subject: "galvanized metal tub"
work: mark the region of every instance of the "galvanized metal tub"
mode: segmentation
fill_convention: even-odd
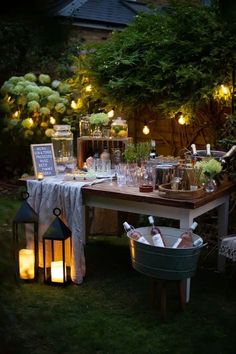
[[[183,230],[175,228],[165,227],[159,227],[164,236],[168,247],[163,248],[145,244],[139,242],[131,239],[129,241],[132,265],[135,270],[145,275],[155,278],[167,280],[179,280],[193,277],[196,270],[198,260],[201,250],[205,245],[182,249],[175,249],[171,248],[175,241],[181,234]],[[150,235],[151,227],[137,228],[147,240],[152,244],[152,239]],[[202,241],[201,237],[193,233],[193,239],[195,240],[199,238]]]
[[[211,150],[211,158],[213,158],[219,161],[221,161],[223,156],[224,156],[226,152],[225,151]],[[197,153],[196,156],[197,160],[201,160],[207,157],[206,150],[197,150],[196,153]],[[191,153],[186,154],[190,157],[191,155]]]

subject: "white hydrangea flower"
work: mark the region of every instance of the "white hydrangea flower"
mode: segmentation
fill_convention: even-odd
[[[64,113],[66,109],[65,105],[63,103],[59,103],[55,106],[55,110],[59,113]]]
[[[109,123],[109,118],[107,114],[105,113],[92,113],[89,118],[90,123],[93,124],[101,124],[105,126],[106,125]]]
[[[33,73],[28,73],[24,75],[24,78],[29,81],[36,82],[37,80],[37,78],[35,74]]]
[[[41,86],[43,87],[40,87],[40,94],[42,97],[46,97],[52,94],[53,92],[53,90],[49,87],[45,86]]]
[[[40,98],[38,94],[33,92],[31,92],[27,94],[27,100],[30,101],[39,101]]]
[[[20,77],[14,76],[13,76],[8,80],[11,84],[15,85],[20,81],[24,81],[25,80],[23,76],[18,76]]]
[[[62,83],[61,83],[58,88],[59,92],[63,94],[70,92],[70,85]]]
[[[40,109],[40,113],[44,115],[49,115],[51,113],[49,108],[47,107],[41,107]]]
[[[37,112],[39,111],[40,107],[39,103],[36,101],[29,101],[27,105],[29,112]]]
[[[51,81],[51,79],[49,75],[45,74],[40,74],[38,80],[39,78],[39,81],[40,83],[46,85],[44,84],[49,84]]]
[[[50,128],[49,128],[45,130],[45,135],[48,137],[52,137],[54,133],[54,130]]]
[[[55,89],[57,89],[61,83],[61,81],[57,80],[53,80],[51,84],[51,86]]]
[[[51,94],[53,95],[49,95],[47,98],[48,101],[52,103],[56,104],[60,102],[60,98],[58,94]]]

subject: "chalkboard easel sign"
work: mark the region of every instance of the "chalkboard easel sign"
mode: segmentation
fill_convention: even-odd
[[[49,143],[45,143],[47,144],[31,144],[31,152],[33,163],[34,171],[36,178],[38,175],[38,173],[42,173],[44,177],[50,176],[54,176],[57,174],[56,169],[55,155],[54,154],[53,144]]]

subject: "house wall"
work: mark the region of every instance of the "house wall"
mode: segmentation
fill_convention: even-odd
[[[78,26],[74,26],[71,32],[71,37],[70,37],[72,41],[74,40],[78,41],[79,40],[83,42],[89,43],[100,42],[104,41],[110,37],[111,35],[111,31],[107,30],[97,29],[93,28],[89,29],[90,28],[85,28]]]

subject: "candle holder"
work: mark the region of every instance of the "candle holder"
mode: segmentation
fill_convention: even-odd
[[[27,281],[36,281],[38,278],[38,216],[32,208],[27,202],[29,195],[28,191],[21,194],[23,201],[15,216],[13,220],[13,242],[14,252],[15,266],[16,272],[15,270],[16,279],[21,279]]]
[[[38,172],[37,175],[37,177],[38,181],[42,181],[44,178],[44,174],[42,172]]]
[[[59,217],[62,211],[58,208],[53,209],[53,213],[56,217],[43,236],[43,259],[44,281],[45,283],[53,285],[65,285],[71,282],[71,278],[70,272],[71,270],[71,246],[72,248],[71,231],[63,222]]]

